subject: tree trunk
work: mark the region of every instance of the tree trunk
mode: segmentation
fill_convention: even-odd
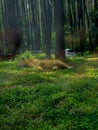
[[[56,46],[55,57],[62,60],[65,60],[65,42],[64,38],[65,40],[64,35],[64,5],[63,0],[56,0],[54,4],[55,8],[54,11],[55,9],[55,24],[56,30],[55,28],[56,32]]]

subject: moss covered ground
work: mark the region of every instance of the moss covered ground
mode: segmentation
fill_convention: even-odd
[[[42,71],[32,69],[34,68],[24,67],[16,67],[16,61],[0,61],[0,130],[98,130],[98,57],[91,57],[87,58],[81,57],[77,57],[69,60],[69,64],[73,64],[74,68],[70,69],[66,69],[53,71],[48,70]]]

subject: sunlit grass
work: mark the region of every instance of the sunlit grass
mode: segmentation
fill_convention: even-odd
[[[26,67],[20,68],[16,66],[17,61],[7,61],[0,62],[0,130],[12,130],[10,129],[17,130],[83,130],[97,130],[98,128],[98,76],[97,58],[91,59],[93,58],[88,59],[81,57],[76,57],[68,60],[68,64],[72,64],[75,66],[73,69],[55,70],[57,71],[48,70],[42,71],[36,70],[32,68]]]

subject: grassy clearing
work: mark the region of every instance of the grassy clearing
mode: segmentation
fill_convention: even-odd
[[[35,70],[31,68],[17,68],[15,60],[14,62],[10,61],[6,61],[0,62],[0,130],[98,130],[98,58],[89,58],[77,57],[77,58],[69,60],[69,64],[73,64],[76,68],[70,69],[51,71],[41,71]]]

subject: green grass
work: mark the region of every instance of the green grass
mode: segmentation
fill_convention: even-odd
[[[57,70],[55,71],[38,71],[28,67],[20,68],[16,66],[16,61],[0,61],[0,130],[98,130],[98,58],[90,58],[76,57],[78,58],[68,60],[69,64],[72,64],[76,67],[72,69]]]

